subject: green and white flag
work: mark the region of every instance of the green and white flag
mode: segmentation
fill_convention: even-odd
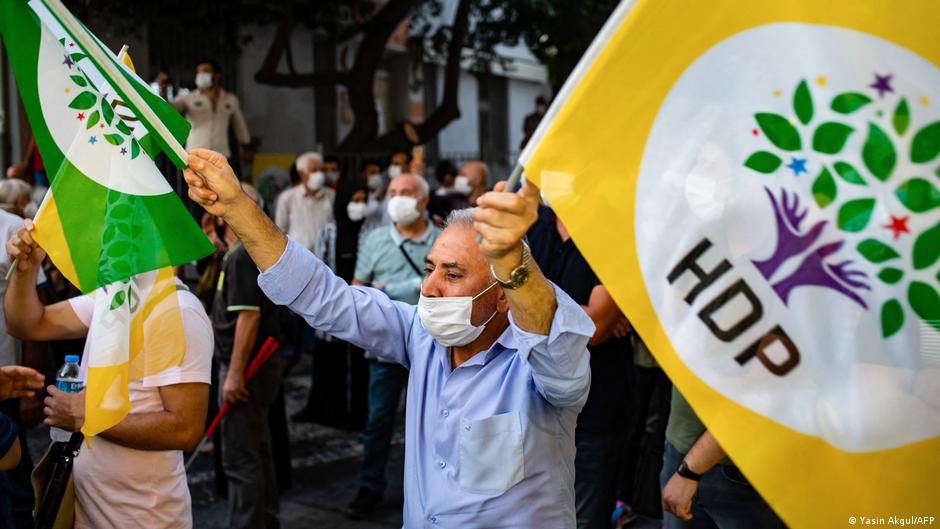
[[[189,133],[189,123],[145,84],[130,68],[119,60],[56,0],[0,0],[0,32],[52,187],[37,216],[35,237],[65,276],[85,293],[140,273],[191,261],[211,253],[213,249],[152,160],[161,151],[179,167],[185,166],[185,153],[180,145]]]

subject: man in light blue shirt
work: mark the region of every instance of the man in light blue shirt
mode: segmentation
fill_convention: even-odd
[[[311,325],[410,368],[407,398],[404,527],[499,528],[574,528],[574,433],[577,416],[587,397],[590,384],[589,359],[586,344],[595,326],[580,307],[545,278],[530,258],[522,237],[536,218],[538,189],[526,182],[518,193],[504,192],[504,182],[480,198],[476,210],[461,210],[452,216],[451,225],[440,234],[427,258],[418,307],[391,300],[379,290],[347,285],[301,246],[285,237],[243,193],[225,159],[214,151],[192,150],[185,175],[192,198],[211,214],[223,217],[237,234],[262,272],[258,282],[274,303],[289,305]]]

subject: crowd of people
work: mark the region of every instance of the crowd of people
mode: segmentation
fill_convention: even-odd
[[[191,527],[193,518],[182,454],[194,448],[222,402],[231,406],[219,433],[205,449],[216,456],[217,485],[228,497],[230,528],[278,528],[279,492],[283,487],[288,420],[362,432],[363,457],[347,516],[367,519],[384,502],[393,434],[404,406],[405,456],[403,520],[405,527],[574,527],[592,529],[627,527],[640,515],[664,519],[664,527],[776,527],[782,525],[674,388],[575,244],[561,220],[531,183],[507,190],[479,159],[458,165],[441,159],[426,178],[424,162],[404,151],[352,164],[311,151],[298,155],[291,168],[292,186],[266,198],[243,180],[226,136],[231,126],[246,160],[251,141],[236,96],[221,89],[219,65],[205,60],[197,66],[196,91],[176,95],[172,102],[191,122],[189,169],[184,171],[191,208],[217,252],[195,264],[198,281],[181,272],[176,292],[183,315],[186,352],[180,365],[130,384],[131,413],[81,451],[74,465],[75,527]],[[83,338],[95,329],[94,302],[66,282],[31,237],[31,221],[48,183],[38,154],[32,146],[0,183],[0,280],[17,259],[10,281],[0,282],[4,303],[0,326],[0,471],[0,527],[32,527],[33,496],[25,431],[40,424],[78,432],[84,420],[83,393],[68,394],[40,384],[68,354],[83,352]],[[312,381],[306,406],[289,419],[285,416],[282,381],[303,354],[312,356]],[[282,347],[246,382],[246,368],[268,338],[276,338]]]

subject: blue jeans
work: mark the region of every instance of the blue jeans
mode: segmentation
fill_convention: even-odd
[[[387,485],[385,474],[401,393],[407,383],[408,370],[400,364],[382,362],[374,359],[369,361],[370,376],[368,390],[368,416],[367,423],[362,435],[363,449],[363,462],[358,478],[360,486],[375,492],[383,493]]]
[[[736,466],[718,464],[703,475],[692,501],[692,520],[685,522],[667,512],[663,513],[664,529],[752,529],[781,528],[785,527],[769,506],[746,479]],[[664,462],[660,478],[660,485],[663,489],[667,482],[671,478],[684,456],[667,441],[665,445]]]
[[[575,484],[577,529],[609,529],[611,525],[611,516],[616,500],[618,473],[625,439],[622,434],[606,432],[592,432],[579,429],[576,432]]]

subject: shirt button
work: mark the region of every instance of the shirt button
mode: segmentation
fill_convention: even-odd
[[[445,418],[449,416],[449,411],[445,409],[441,411],[441,416],[445,417]]]
[[[446,467],[446,463],[444,460],[440,460],[438,463],[439,467],[442,469],[444,469]]]

